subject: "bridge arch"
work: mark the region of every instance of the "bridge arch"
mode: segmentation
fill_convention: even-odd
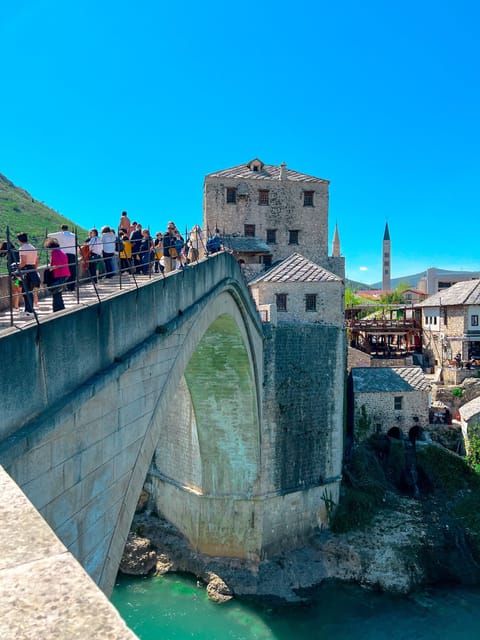
[[[201,551],[229,552],[243,547],[243,555],[249,555],[245,534],[252,519],[249,498],[258,488],[260,469],[260,400],[262,373],[262,332],[256,311],[237,265],[227,255],[199,266],[200,276],[187,275],[192,286],[183,292],[179,275],[167,278],[166,285],[151,283],[133,299],[126,296],[127,323],[139,325],[136,345],[129,336],[131,348],[53,402],[0,445],[0,460],[57,534],[107,594],[111,590],[140,491],[155,453],[164,511]],[[98,323],[90,328],[93,336],[106,335],[110,350],[126,327],[117,325],[119,298],[102,303],[101,315],[80,310]],[[154,332],[147,330],[153,321],[149,315],[141,325],[137,307],[150,308],[146,303],[163,305],[154,321]],[[43,330],[50,340],[58,339],[58,330],[69,329],[61,316]],[[175,448],[170,436],[178,438],[180,422],[186,440]],[[183,476],[180,463],[185,452],[190,451],[192,468],[183,460]],[[219,526],[199,533],[203,522],[215,523]],[[212,413],[207,397],[212,395],[216,410]],[[221,546],[216,545],[214,530],[221,535]],[[258,549],[258,541],[251,537],[252,549]],[[241,514],[230,520],[228,510]]]

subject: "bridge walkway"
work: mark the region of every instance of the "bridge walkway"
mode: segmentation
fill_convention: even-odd
[[[66,291],[62,293],[66,311],[82,305],[87,305],[98,302],[122,291],[128,291],[152,280],[162,279],[171,275],[181,273],[178,269],[166,275],[154,273],[149,275],[122,273],[121,278],[118,273],[110,279],[103,278],[95,285],[90,282],[81,283],[78,290],[72,292]],[[20,298],[19,311],[13,310],[13,323],[10,309],[0,310],[0,331],[12,328],[22,329],[52,316],[52,297],[46,292],[45,287],[41,287],[38,304],[35,308],[36,318],[33,314],[29,317],[23,317],[23,298]]]

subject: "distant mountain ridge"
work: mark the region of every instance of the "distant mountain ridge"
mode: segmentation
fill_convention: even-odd
[[[63,216],[46,205],[36,200],[25,190],[17,186],[0,172],[0,241],[6,240],[7,226],[12,240],[16,243],[16,237],[18,233],[25,231],[33,244],[38,247],[42,246],[47,233],[58,231],[62,224],[67,224],[72,231],[76,229],[82,241],[88,234],[87,230],[79,226],[69,219]]]
[[[415,274],[407,275],[391,279],[391,290],[395,289],[399,284],[408,283],[411,288],[417,289],[421,279],[426,276],[426,270]],[[364,283],[348,279],[346,279],[345,282],[346,286],[354,290],[382,289],[382,282],[380,281],[369,285]],[[452,272],[452,270],[436,268],[437,274],[448,274]],[[454,273],[470,273],[469,271],[465,271],[459,270]]]

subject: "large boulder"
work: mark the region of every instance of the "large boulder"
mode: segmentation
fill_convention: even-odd
[[[233,592],[225,582],[217,575],[211,572],[210,577],[207,587],[206,591],[209,599],[217,603],[223,603],[228,601],[233,598]]]
[[[129,575],[146,575],[155,569],[157,561],[157,554],[152,548],[151,543],[149,539],[137,536],[135,533],[130,533],[127,540],[119,569],[123,573]]]

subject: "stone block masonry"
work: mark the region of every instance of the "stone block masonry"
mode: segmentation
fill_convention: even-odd
[[[24,640],[32,638],[47,640],[55,638],[74,640],[134,640],[137,636],[129,630],[113,606],[56,536],[26,497],[4,470],[0,466],[0,519],[3,525],[3,532],[0,545],[0,636],[3,640]]]
[[[307,537],[317,525],[326,526],[328,522],[324,510],[326,497],[338,499],[343,453],[344,376],[346,353],[344,328],[291,323],[279,325],[276,329],[266,324],[264,368],[264,426],[262,436],[262,467],[264,471],[264,491],[273,491],[298,497],[296,501],[292,498],[290,507],[277,522],[277,527],[285,527],[284,535],[288,538],[291,519],[297,519],[296,535],[298,540],[301,529]],[[303,508],[307,501],[310,508]]]

